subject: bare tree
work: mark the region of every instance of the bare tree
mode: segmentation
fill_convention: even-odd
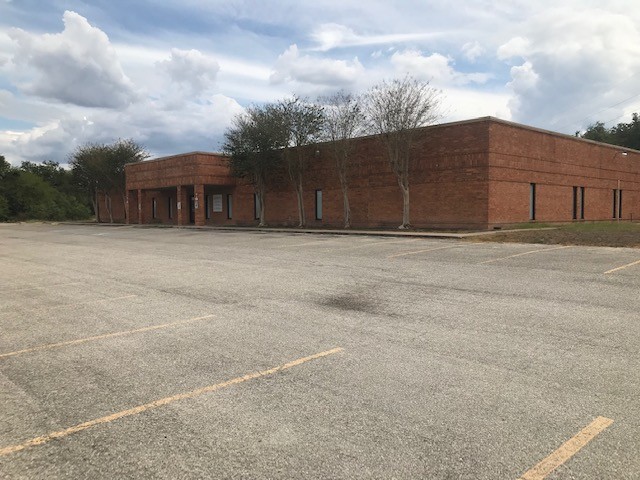
[[[328,97],[321,98],[324,108],[324,135],[329,142],[335,160],[343,197],[343,212],[344,228],[351,228],[351,213],[348,192],[349,180],[348,175],[354,146],[353,139],[362,131],[363,123],[363,114],[360,99],[342,91]]]
[[[294,187],[297,197],[299,217],[299,226],[304,227],[306,223],[303,194],[303,179],[306,166],[306,147],[318,141],[321,135],[323,122],[323,107],[311,104],[297,96],[292,99],[279,102],[280,109],[288,126],[289,134],[289,140],[284,152],[290,179]]]
[[[246,112],[235,117],[232,125],[225,133],[225,141],[223,145],[223,151],[229,155],[229,163],[233,175],[242,178],[248,178],[252,185],[258,198],[259,208],[259,226],[266,226],[265,215],[266,202],[265,196],[268,175],[277,167],[281,160],[281,151],[287,143],[289,138],[289,130],[279,105],[270,104],[260,107],[250,107]]]
[[[407,75],[404,79],[395,79],[389,82],[384,81],[373,87],[366,95],[366,106],[368,123],[371,132],[378,135],[386,149],[389,162],[396,177],[403,196],[403,214],[402,223],[399,228],[404,229],[410,227],[409,177],[411,154],[417,128],[434,123],[440,116],[438,110],[442,93],[430,86],[428,82],[419,80]]]

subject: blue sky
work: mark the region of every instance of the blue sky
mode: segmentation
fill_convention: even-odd
[[[225,128],[247,105],[277,100],[294,93],[312,98],[342,89],[360,94],[381,80],[410,75],[426,80],[443,92],[443,122],[489,115],[570,134],[600,119],[612,123],[628,120],[633,111],[640,111],[640,2],[623,1],[471,0],[452,3],[448,0],[360,1],[352,0],[276,1],[130,0],[0,0],[0,151],[10,162],[54,160],[63,163],[77,145],[87,142],[109,142],[119,138],[135,138],[157,156],[193,150],[218,150]]]

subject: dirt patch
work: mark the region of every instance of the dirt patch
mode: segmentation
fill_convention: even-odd
[[[501,242],[570,245],[600,246],[621,247],[640,248],[640,223],[625,223],[603,222],[601,223],[564,225],[552,230],[526,230],[497,233],[491,235],[469,238],[468,241],[477,242]]]

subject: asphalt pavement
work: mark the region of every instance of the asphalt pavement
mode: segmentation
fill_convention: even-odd
[[[640,249],[477,243],[451,238],[316,235],[288,232],[110,227],[84,225],[0,224],[0,478],[229,478],[640,479],[640,299]]]

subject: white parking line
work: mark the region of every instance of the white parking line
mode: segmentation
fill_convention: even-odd
[[[605,272],[604,273],[604,274],[608,274],[633,266],[640,264],[640,260],[634,262],[632,262],[628,264],[618,267],[612,269]]]
[[[388,259],[417,254],[429,252],[439,250],[449,249],[461,246],[458,244],[455,245],[451,245],[442,247],[438,247],[425,249],[398,253],[387,256]]]
[[[561,247],[546,248],[538,249],[520,253],[503,257],[498,258],[485,261],[478,263],[481,264],[486,264],[496,262],[502,260],[523,256],[537,253],[570,248],[573,246],[559,246]]]

